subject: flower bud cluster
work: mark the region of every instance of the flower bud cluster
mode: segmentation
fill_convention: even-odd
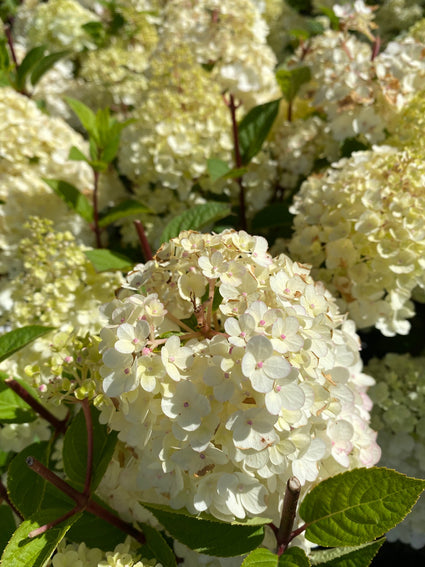
[[[130,272],[117,298],[103,308],[110,322],[100,333],[103,364],[100,369],[105,395],[114,401],[104,405],[101,419],[119,432],[119,439],[131,446],[140,463],[137,485],[141,499],[167,503],[176,508],[185,506],[193,513],[206,511],[223,520],[263,515],[278,522],[287,478],[295,474],[304,487],[319,479],[354,466],[369,466],[377,462],[380,452],[368,423],[371,404],[365,392],[374,381],[360,371],[359,342],[352,323],[341,314],[329,292],[310,277],[309,269],[283,255],[273,260],[268,253],[266,239],[228,230],[218,235],[186,232],[162,246],[154,259]]]
[[[410,299],[415,287],[425,288],[424,263],[425,242],[424,223],[424,193],[423,182],[425,171],[422,158],[409,150],[401,152],[388,146],[381,146],[371,151],[354,153],[350,158],[341,160],[321,175],[311,176],[301,187],[290,210],[295,216],[294,223],[295,231],[289,246],[292,255],[314,265],[314,275],[329,285],[330,290],[341,298],[341,309],[348,310],[359,329],[375,325],[385,336],[408,333],[410,325],[407,319],[415,314]]]
[[[105,552],[97,548],[89,548],[83,543],[78,544],[62,542],[52,559],[52,567],[150,567],[161,566],[155,559],[141,559],[129,537],[125,543],[119,544],[115,547],[114,551],[109,551]]]
[[[374,403],[372,414],[372,425],[378,432],[378,438],[382,451],[381,465],[393,468],[412,477],[423,477],[425,468],[425,356],[413,357],[408,354],[397,354],[389,353],[381,360],[372,358],[367,367],[367,371],[377,380],[377,384],[370,389],[369,393]],[[416,548],[425,547],[425,536],[423,528],[425,520],[425,501],[422,497],[405,520],[388,534],[389,541],[400,540]]]

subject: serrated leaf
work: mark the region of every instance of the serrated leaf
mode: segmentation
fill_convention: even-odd
[[[0,423],[28,423],[33,421],[36,419],[37,415],[25,401],[19,396],[4,382],[9,377],[8,373],[0,372]]]
[[[385,541],[385,537],[376,541],[358,546],[352,547],[343,547],[317,551],[313,551],[310,555],[310,561],[313,566],[320,565],[323,567],[368,567],[375,556]]]
[[[244,560],[241,567],[309,567],[310,563],[304,551],[297,547],[291,547],[285,551],[282,555],[279,556],[264,548],[259,548],[251,552]]]
[[[226,162],[220,159],[216,158],[212,158],[207,160],[207,170],[210,177],[213,182],[214,182],[230,171],[231,168],[229,166]]]
[[[55,193],[67,204],[69,208],[79,215],[88,222],[93,222],[93,207],[85,196],[74,186],[62,180],[50,179],[43,178],[43,181],[52,188]]]
[[[147,549],[154,558],[164,567],[176,567],[177,564],[175,556],[172,550],[160,532],[148,524],[139,522],[139,524],[146,538],[146,542],[141,549],[142,556],[145,557],[142,550]]]
[[[41,59],[35,66],[32,71],[30,81],[33,86],[35,86],[47,71],[48,71],[54,66],[56,62],[68,55],[70,53],[69,49],[57,52],[51,53]]]
[[[123,202],[113,207],[106,211],[101,213],[99,223],[99,227],[105,227],[119,219],[127,217],[131,215],[135,215],[143,213],[151,213],[152,211],[145,205],[135,200],[130,199]]]
[[[369,469],[355,469],[327,479],[315,487],[304,499],[300,508],[300,515],[307,524],[306,536],[308,540],[326,547],[349,546],[362,544],[382,536],[386,532],[394,527],[403,519],[413,506],[425,487],[425,480],[411,478],[390,469],[374,467]]]
[[[304,66],[302,67],[298,67],[291,69],[279,69],[276,73],[276,79],[281,89],[284,98],[289,103],[293,101],[302,85],[311,79],[311,72],[309,67]]]
[[[15,329],[0,336],[0,362],[6,359],[16,352],[20,350],[30,343],[38,338],[43,336],[55,329],[55,327],[51,327],[36,325],[27,326]]]
[[[60,517],[62,511],[53,509],[35,513],[30,519],[21,523],[9,542],[4,551],[1,560],[1,564],[5,567],[45,567],[49,561],[58,544],[63,538],[72,524],[78,519],[78,515],[69,518],[42,534],[34,538],[29,538],[28,534],[34,530]]]
[[[80,410],[69,425],[65,434],[63,446],[63,463],[65,472],[69,479],[73,481],[77,488],[83,489],[85,483],[87,464],[87,428],[84,416],[84,412]],[[90,408],[92,420],[93,444],[93,467],[91,488],[93,492],[96,489],[104,474],[112,456],[117,440],[117,432],[109,432],[107,426],[99,423],[99,411],[92,406]]]
[[[128,271],[133,265],[133,261],[122,254],[105,249],[94,249],[85,251],[85,254],[92,264],[97,272],[112,271]]]
[[[185,211],[173,219],[165,228],[161,236],[161,244],[177,236],[184,230],[199,230],[206,226],[211,224],[227,216],[231,213],[230,206],[226,203],[216,202],[212,201],[207,203],[195,206]]]
[[[203,554],[223,557],[240,556],[258,547],[264,538],[264,527],[256,525],[234,525],[212,520],[191,516],[186,512],[173,510],[165,506],[141,503],[143,506],[153,513],[158,520],[169,533],[173,537],[193,550]]]
[[[239,125],[238,133],[242,164],[247,165],[260,150],[270,131],[277,116],[281,99],[278,99],[252,108],[242,120]]]
[[[279,236],[284,237],[288,237],[291,235],[294,216],[289,211],[289,203],[277,203],[267,206],[256,214],[252,220],[252,231],[255,232],[263,228],[280,227]]]
[[[88,133],[91,136],[97,137],[96,120],[96,116],[92,110],[79,100],[69,97],[64,97],[67,103],[76,115],[84,128]]]
[[[68,158],[69,160],[76,161],[80,161],[89,162],[88,158],[85,156],[83,152],[76,147],[72,146],[69,153]]]
[[[11,508],[5,505],[0,505],[0,527],[1,525],[0,534],[0,553],[2,553],[6,546],[13,533],[16,529],[16,525]]]
[[[33,48],[27,53],[21,63],[17,68],[16,73],[16,86],[18,91],[24,90],[27,76],[35,66],[37,64],[38,64],[43,57],[46,50],[46,46],[42,45]]]

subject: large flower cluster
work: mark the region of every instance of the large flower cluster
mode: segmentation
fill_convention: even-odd
[[[229,230],[217,235],[186,232],[162,246],[153,260],[131,271],[118,297],[103,308],[110,322],[100,333],[103,364],[100,371],[106,396],[101,419],[119,432],[119,438],[133,448],[140,461],[137,483],[141,500],[165,502],[177,508],[185,506],[193,513],[207,511],[224,521],[264,514],[278,522],[286,480],[295,474],[304,486],[336,472],[355,466],[369,466],[377,462],[380,452],[368,423],[371,404],[365,392],[373,380],[361,372],[358,340],[352,323],[346,320],[323,285],[312,280],[308,268],[282,255],[273,260],[267,252],[267,242],[263,238]]]
[[[425,172],[423,160],[410,151],[401,152],[387,146],[365,152],[357,152],[333,165],[325,174],[312,176],[302,185],[291,209],[296,216],[294,222],[295,231],[289,246],[291,254],[315,266],[314,274],[328,285],[332,292],[339,295],[343,310],[347,310],[359,328],[375,326],[385,335],[407,334],[411,325],[406,319],[413,316],[414,312],[410,298],[416,286],[425,287],[424,264],[425,239],[424,226],[424,195],[423,180]]]
[[[84,221],[77,215],[71,212],[66,205],[47,185],[42,178],[61,179],[75,185],[81,190],[89,193],[93,184],[91,171],[87,164],[68,161],[70,147],[75,146],[83,152],[87,151],[87,146],[82,137],[60,119],[48,117],[39,110],[34,102],[10,88],[2,86],[0,101],[0,198],[3,202],[0,208],[0,249],[3,253],[0,268],[0,272],[8,272],[12,266],[17,245],[24,236],[25,231],[23,227],[30,216],[41,216],[51,218],[59,230],[72,230],[73,234],[85,236],[87,243],[92,241],[88,228],[84,227]]]
[[[378,431],[378,438],[382,451],[381,465],[396,469],[410,476],[423,477],[425,468],[425,357],[412,357],[408,354],[402,355],[389,353],[381,360],[372,358],[366,369],[378,382],[369,391],[374,404],[372,415],[372,424]],[[425,547],[425,535],[423,527],[425,520],[425,502],[423,497],[403,523],[392,530],[388,535],[389,541],[400,540],[416,548]]]

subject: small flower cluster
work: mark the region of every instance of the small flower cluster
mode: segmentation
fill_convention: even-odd
[[[105,552],[97,548],[87,548],[86,543],[76,544],[67,544],[61,543],[51,562],[51,567],[156,567],[154,566],[163,567],[155,560],[150,560],[142,559],[137,555],[136,551],[129,538],[125,543],[119,544],[115,547],[114,551]]]
[[[401,152],[387,145],[365,152],[357,152],[335,164],[322,175],[311,176],[301,187],[290,210],[295,216],[294,223],[295,231],[289,246],[292,255],[315,266],[314,274],[328,285],[331,291],[340,297],[342,309],[347,310],[359,328],[375,326],[386,336],[409,333],[410,323],[406,320],[414,314],[413,305],[410,300],[413,290],[418,286],[423,289],[425,285],[424,266],[425,238],[424,227],[424,193],[423,182],[425,171],[422,158],[408,150]]]
[[[377,380],[377,384],[371,388],[369,392],[374,404],[372,415],[372,424],[378,431],[378,438],[382,451],[381,465],[396,469],[410,476],[423,477],[425,468],[425,357],[413,357],[408,354],[401,355],[389,353],[381,360],[372,358],[366,369]],[[406,520],[387,535],[390,542],[398,539],[416,548],[425,547],[425,534],[423,528],[425,520],[425,502],[423,496]]]
[[[354,466],[369,466],[377,462],[380,452],[368,423],[371,404],[365,392],[373,380],[361,372],[358,338],[351,323],[338,311],[334,300],[321,284],[313,282],[308,268],[282,255],[273,260],[268,253],[266,239],[228,230],[218,235],[186,232],[162,246],[153,260],[131,272],[117,298],[103,308],[110,322],[100,333],[103,364],[100,369],[106,396],[113,399],[103,407],[101,419],[119,432],[119,439],[131,446],[140,463],[137,485],[141,500],[165,502],[176,508],[185,506],[193,513],[207,511],[223,521],[264,514],[278,522],[286,480],[294,474],[305,487],[318,479]]]

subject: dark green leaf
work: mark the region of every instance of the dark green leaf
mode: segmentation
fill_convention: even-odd
[[[288,103],[292,102],[303,84],[309,81],[311,77],[311,71],[307,66],[290,69],[279,69],[276,73],[276,79],[282,91],[283,96]]]
[[[28,534],[34,530],[56,519],[61,516],[62,510],[49,509],[35,514],[29,519],[20,524],[4,551],[1,560],[1,564],[5,567],[45,567],[60,541],[61,541],[72,524],[78,519],[78,515],[72,516],[44,533],[34,538],[29,538]]]
[[[64,181],[52,179],[43,178],[44,182],[50,186],[58,196],[62,198],[69,208],[75,212],[88,222],[93,222],[93,208],[88,199],[74,186]]]
[[[142,548],[142,554],[144,558],[143,549],[147,549],[153,557],[157,559],[158,563],[162,564],[163,567],[176,567],[177,565],[175,556],[172,550],[165,540],[161,533],[157,530],[149,525],[144,523],[139,523],[146,538],[146,543]]]
[[[42,45],[33,48],[26,54],[22,62],[19,66],[16,71],[16,82],[17,90],[21,91],[25,88],[25,84],[27,76],[32,70],[40,61],[43,57],[46,50],[46,46]]]
[[[242,555],[258,547],[264,538],[264,528],[260,525],[237,525],[220,522],[214,519],[208,520],[197,517],[191,516],[186,512],[173,510],[165,506],[142,503],[144,507],[151,511],[171,536],[195,551],[208,555],[226,557]]]
[[[65,97],[66,102],[77,116],[85,130],[87,131],[90,136],[95,136],[95,138],[97,134],[96,125],[96,116],[90,108],[80,101],[76,99],[69,97]]]
[[[230,207],[227,203],[215,202],[212,201],[204,204],[197,205],[177,216],[165,227],[161,237],[161,243],[165,242],[177,236],[184,230],[199,230],[208,225],[211,225],[218,220],[224,218],[230,214]]]
[[[4,382],[9,377],[8,373],[0,372],[0,422],[5,423],[27,423],[35,420],[37,416],[28,404],[19,396]]]
[[[84,155],[84,153],[74,146],[72,146],[69,153],[68,158],[69,160],[76,161],[80,161],[89,162],[88,158]]]
[[[94,249],[85,251],[85,254],[93,265],[97,272],[112,271],[128,271],[133,265],[132,260],[122,254],[105,249]]]
[[[300,516],[308,525],[306,532],[307,539],[324,547],[349,546],[363,544],[379,537],[402,521],[413,506],[421,493],[425,488],[425,480],[411,478],[389,469],[375,467],[368,469],[355,469],[324,480],[305,496],[300,508]]]
[[[2,553],[12,535],[16,528],[16,525],[11,508],[5,505],[0,505],[0,527],[1,525],[0,534],[0,553]]]
[[[32,85],[35,86],[47,71],[48,71],[54,66],[56,62],[65,57],[71,52],[67,50],[62,50],[64,51],[55,52],[48,55],[42,58],[36,65],[32,71],[30,80]]]
[[[151,213],[152,211],[147,207],[143,204],[135,200],[129,200],[125,201],[110,209],[100,214],[99,227],[105,227],[119,219],[129,217],[127,216],[135,215],[143,213]]]
[[[87,428],[84,413],[81,409],[76,415],[68,427],[64,438],[63,453],[63,458],[64,470],[67,475],[79,489],[83,489],[85,483],[87,464]],[[92,420],[93,442],[93,467],[91,489],[95,490],[102,478],[109,463],[115,447],[117,439],[117,432],[108,432],[107,426],[99,423],[99,412],[92,405],[90,408]]]
[[[216,158],[212,158],[207,160],[207,169],[208,173],[212,180],[214,182],[230,171],[230,168],[226,162],[220,159]]]
[[[309,567],[310,565],[309,561],[304,551],[297,547],[291,547],[284,552],[281,556],[279,556],[264,548],[258,548],[251,552],[244,560],[241,567]]]
[[[254,107],[242,120],[239,125],[239,140],[242,162],[243,165],[247,165],[260,150],[272,127],[279,110],[280,99]]]
[[[90,37],[97,46],[101,46],[105,42],[106,36],[106,32],[102,23],[95,21],[84,23],[81,27]]]
[[[10,59],[7,47],[6,46],[6,40],[4,37],[0,37],[0,70],[3,71],[9,71],[10,69]]]
[[[376,541],[362,545],[353,547],[343,547],[318,551],[313,551],[310,556],[310,561],[313,566],[320,565],[323,567],[368,567],[382,545],[385,541],[385,537]]]
[[[36,339],[45,335],[55,329],[54,327],[50,327],[37,325],[32,325],[12,330],[0,336],[0,362],[6,359]]]
[[[255,232],[260,229],[276,227],[280,227],[281,229],[278,236],[285,237],[290,237],[294,217],[289,211],[289,203],[276,203],[267,206],[255,215],[252,221],[252,231]]]

